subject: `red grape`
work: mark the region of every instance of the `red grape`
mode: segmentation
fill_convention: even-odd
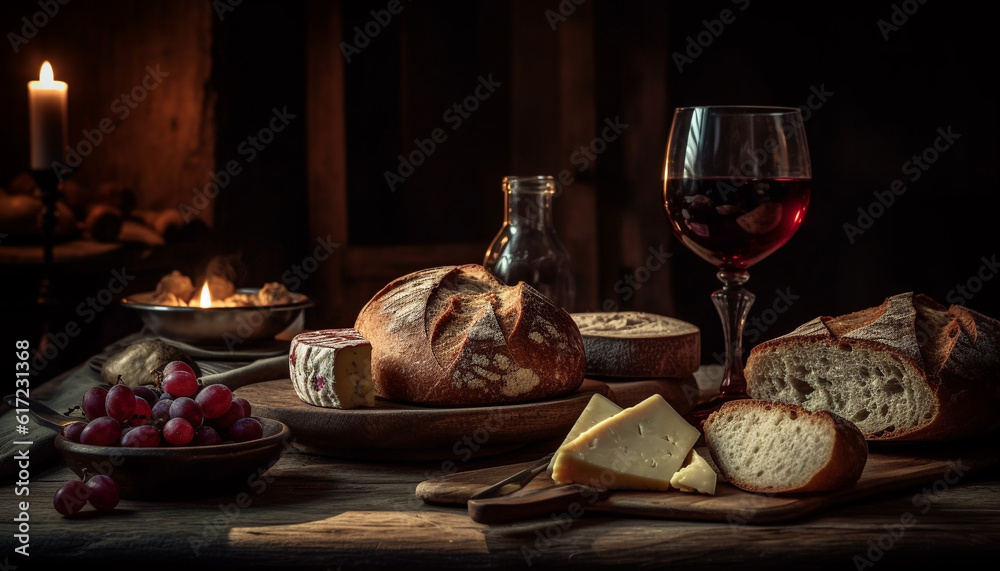
[[[128,447],[140,447],[149,448],[159,446],[161,442],[161,438],[160,431],[152,425],[143,425],[135,428],[131,430],[121,438],[121,446]]]
[[[170,444],[177,446],[183,446],[189,444],[193,438],[194,434],[194,429],[190,423],[183,418],[171,418],[164,426],[162,432],[163,439]]]
[[[251,406],[249,402],[245,398],[233,396],[233,401],[239,403],[244,408],[244,412],[243,417],[251,417]]]
[[[159,401],[151,408],[151,417],[155,425],[162,427],[170,418],[169,411],[174,399],[164,399]]]
[[[246,416],[243,406],[234,400],[225,414],[219,417],[207,421],[214,427],[220,430],[226,430],[237,420]]]
[[[176,397],[191,397],[197,393],[199,386],[197,378],[193,373],[183,370],[176,370],[164,375],[161,385],[163,391],[171,394]]]
[[[260,422],[253,418],[243,418],[234,422],[229,428],[227,432],[229,439],[235,442],[241,442],[259,439],[263,436],[263,428]]]
[[[183,418],[189,422],[194,429],[203,425],[204,415],[201,408],[195,400],[189,397],[179,397],[172,402],[169,409],[169,415],[171,419],[178,418]]]
[[[214,428],[207,426],[202,426],[195,430],[194,435],[190,443],[193,446],[217,445],[222,443],[222,439],[219,433]]]
[[[178,370],[183,371],[195,376],[195,371],[190,365],[183,361],[173,361],[165,365],[162,371],[164,377],[170,373]]]
[[[107,415],[105,403],[108,392],[107,388],[99,386],[89,388],[84,395],[82,402],[82,409],[85,415],[90,421]]]
[[[152,409],[150,403],[143,398],[137,395],[135,398],[136,402],[136,406],[131,423],[134,426],[138,426],[147,425],[152,423]]]
[[[56,493],[53,501],[55,509],[62,515],[67,516],[77,513],[85,506],[92,493],[91,489],[82,480],[71,480],[62,485]]]
[[[80,436],[83,430],[88,425],[83,422],[73,422],[63,427],[62,433],[64,437],[73,442],[80,442]]]
[[[121,425],[118,420],[109,416],[104,416],[91,421],[81,432],[80,437],[80,443],[102,446],[111,445],[118,442],[121,435]]]
[[[115,508],[119,502],[119,493],[117,485],[113,479],[105,475],[97,475],[92,477],[86,482],[86,486],[90,491],[89,503],[96,509],[100,511],[109,511]]]
[[[137,386],[132,389],[135,395],[143,399],[151,406],[155,404],[158,400],[160,395],[157,392],[150,388],[145,386]]]
[[[131,419],[135,411],[136,403],[136,398],[130,387],[118,384],[112,387],[108,390],[105,403],[107,415],[123,422]]]
[[[229,410],[233,397],[232,392],[227,386],[220,384],[213,384],[205,387],[197,393],[195,400],[202,410],[205,418],[214,418],[222,416]]]

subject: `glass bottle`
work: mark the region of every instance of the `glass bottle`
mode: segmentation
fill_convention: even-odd
[[[517,177],[510,176],[503,178],[503,190],[505,194],[505,215],[504,224],[486,253],[483,264],[488,271],[509,285],[515,285],[521,280],[536,289],[566,311],[573,311],[575,300],[575,285],[568,253],[557,236],[552,216],[552,205],[556,192],[555,178],[547,176]]]

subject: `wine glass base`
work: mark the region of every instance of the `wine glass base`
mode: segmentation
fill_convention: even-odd
[[[749,399],[753,397],[745,393],[735,393],[726,394],[720,393],[711,399],[698,405],[687,414],[685,418],[691,425],[702,431],[704,422],[710,414],[716,411],[726,403],[731,401]]]

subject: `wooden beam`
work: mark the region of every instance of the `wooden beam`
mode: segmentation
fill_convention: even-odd
[[[329,322],[340,310],[344,253],[348,240],[348,223],[346,172],[346,148],[344,94],[344,57],[339,46],[342,40],[341,25],[341,3],[337,1],[310,0],[307,7],[308,21],[306,96],[306,116],[310,118],[307,130],[307,197],[309,234],[318,237],[328,237],[341,246],[329,260],[320,265],[315,277],[319,283],[314,291],[322,292],[312,318],[318,324]]]

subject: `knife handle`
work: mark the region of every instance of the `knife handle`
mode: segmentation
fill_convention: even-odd
[[[570,484],[551,487],[508,496],[468,501],[468,511],[471,519],[476,522],[486,524],[502,524],[553,515],[558,516],[568,514],[572,517],[578,517],[587,507],[607,497],[609,491],[577,484]]]
[[[223,384],[232,390],[251,384],[285,378],[289,377],[289,367],[287,354],[257,360],[248,365],[218,373],[203,376],[200,380],[203,385],[216,384]]]

